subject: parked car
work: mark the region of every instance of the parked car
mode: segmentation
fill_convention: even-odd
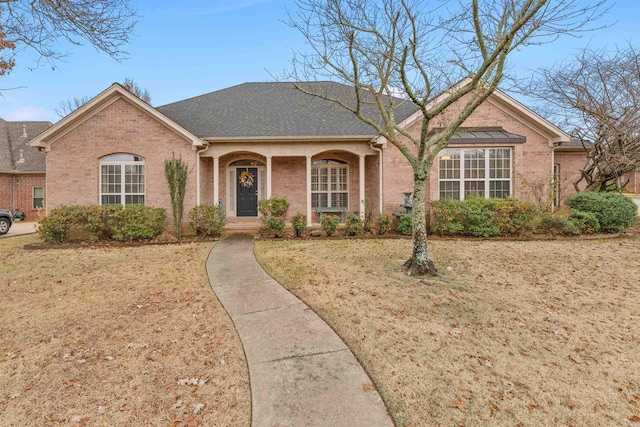
[[[8,210],[4,209],[0,209],[0,235],[3,235],[7,233],[11,227],[13,221],[11,212]]]

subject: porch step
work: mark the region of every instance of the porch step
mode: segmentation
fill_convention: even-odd
[[[244,232],[257,233],[262,226],[262,222],[254,219],[248,220],[234,218],[227,221],[227,223],[223,229],[223,234],[228,234],[240,232]]]

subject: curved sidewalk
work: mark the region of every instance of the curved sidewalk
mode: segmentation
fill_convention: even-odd
[[[243,345],[249,368],[252,399],[252,427],[293,426],[394,426],[378,393],[366,387],[371,381],[350,351],[330,327],[302,302],[286,290],[267,274],[256,261],[253,251],[253,238],[248,235],[236,234],[225,238],[216,245],[209,256],[206,266],[212,288],[233,320]]]

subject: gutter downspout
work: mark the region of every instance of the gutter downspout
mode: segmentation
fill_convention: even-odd
[[[371,149],[379,153],[379,214],[383,214],[383,174],[384,170],[383,165],[383,152],[381,148],[374,147],[374,143],[372,140],[369,144]]]
[[[201,194],[200,164],[201,154],[205,152],[210,148],[210,144],[204,142],[208,145],[203,149],[196,149],[196,191],[197,191],[196,198],[196,206],[200,206],[201,202]]]
[[[552,143],[551,160],[551,169],[552,185],[555,187],[556,185],[559,189],[559,183],[560,182],[556,183],[555,170],[555,149],[559,147],[562,144],[558,143]],[[555,197],[551,204],[551,212],[552,214],[555,210]],[[556,198],[560,199],[559,198],[560,194],[556,194]],[[553,194],[555,194],[555,188],[553,190]],[[560,177],[558,176],[557,178],[559,182]]]

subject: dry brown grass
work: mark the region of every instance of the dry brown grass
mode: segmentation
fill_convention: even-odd
[[[241,345],[231,321],[210,288],[203,264],[213,244],[207,243],[127,248],[98,248],[47,250],[24,250],[23,244],[38,241],[35,235],[0,240],[0,284],[2,288],[0,324],[0,426],[47,425],[94,425],[117,426],[201,425],[248,426],[250,422],[250,395],[247,369]],[[196,414],[196,404],[206,405]],[[192,378],[196,384],[183,384]]]
[[[398,426],[482,426],[486,425],[569,426],[638,425],[640,414],[640,238],[522,242],[493,241],[432,241],[430,248],[439,268],[446,271],[445,279],[425,281],[403,275],[399,266],[410,254],[410,240],[274,241],[259,242],[255,252],[268,271],[321,315],[338,332],[370,373]]]

